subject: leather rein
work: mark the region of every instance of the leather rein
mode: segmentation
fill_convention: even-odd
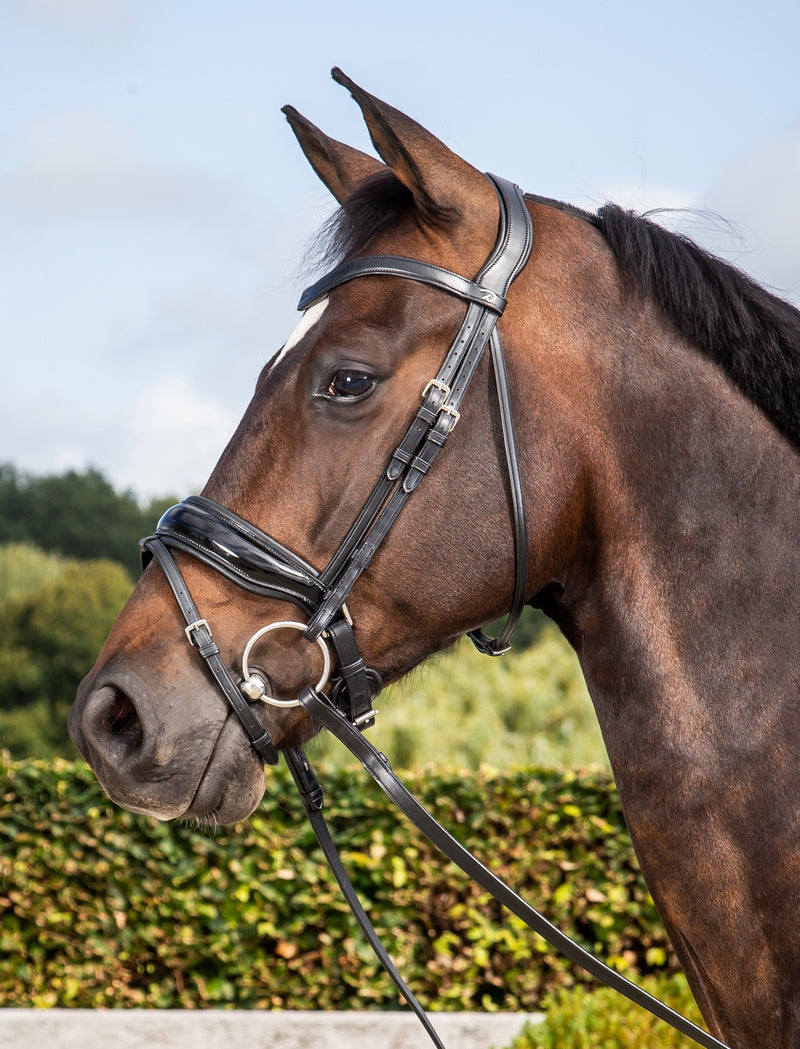
[[[379,674],[361,657],[346,599],[458,422],[462,401],[488,344],[491,356],[504,441],[515,540],[516,566],[511,610],[498,638],[492,639],[479,629],[468,634],[481,652],[498,656],[507,651],[527,598],[527,531],[506,370],[497,322],[505,307],[509,287],[528,261],[533,241],[533,225],[520,188],[491,174],[500,204],[499,236],[491,255],[474,280],[419,260],[390,255],[364,256],[345,262],[303,292],[297,309],[306,310],[339,285],[362,276],[396,276],[429,284],[468,303],[464,321],[436,376],[425,387],[418,410],[380,478],[328,565],[322,571],[240,516],[204,497],[192,496],[165,512],[153,535],[140,541],[143,567],[153,558],[159,562],[186,622],[186,632],[265,764],[277,765],[279,754],[254,712],[253,702],[260,701],[279,707],[301,706],[355,755],[384,792],[440,851],[559,951],[600,980],[709,1049],[726,1049],[725,1045],[595,958],[554,926],[463,847],[404,787],[386,760],[361,733],[375,722],[374,700],[383,685]],[[308,617],[305,624],[290,619],[268,624],[254,633],[242,652],[242,677],[236,677],[221,656],[209,626],[195,604],[172,554],[175,549],[203,562],[249,592],[293,603]],[[303,750],[289,747],[283,753],[324,856],[370,946],[439,1049],[445,1049],[427,1015],[386,953],[351,883],[323,817],[323,791]],[[261,636],[276,629],[298,629],[323,652],[323,677],[290,701],[271,697],[261,676],[248,670],[250,649]]]

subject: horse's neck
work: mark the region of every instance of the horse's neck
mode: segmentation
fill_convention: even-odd
[[[660,383],[635,381],[635,396],[615,406],[614,436],[598,468],[594,523],[600,552],[583,610],[583,654],[597,698],[613,701],[613,717],[627,705],[629,716],[650,703],[659,717],[673,716],[678,734],[690,709],[696,710],[691,732],[716,746],[732,741],[724,723],[780,702],[786,687],[796,699],[796,672],[788,655],[800,651],[800,456],[713,366],[678,348],[675,373],[660,371]]]
[[[620,380],[619,401],[607,419],[611,439],[598,455],[593,473],[592,564],[577,574],[588,581],[583,591],[563,598],[613,766],[626,816],[648,883],[697,993],[712,1014],[733,1016],[743,1045],[757,1044],[758,1033],[773,1032],[764,1044],[788,1045],[786,1001],[800,997],[800,950],[792,917],[800,901],[796,871],[800,849],[797,804],[800,787],[800,457],[713,367],[674,346],[674,367],[659,367],[671,354],[660,352],[644,363],[644,373]]]

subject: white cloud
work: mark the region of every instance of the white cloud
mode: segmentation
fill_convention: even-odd
[[[157,380],[143,389],[134,403],[129,418],[123,421],[114,472],[121,484],[147,496],[170,494],[183,495],[202,487],[237,425],[238,418],[209,393],[197,390],[186,376],[172,375]]]
[[[800,252],[798,245],[800,218],[800,128],[799,124],[782,137],[763,141],[729,163],[709,190],[692,192],[666,185],[652,184],[645,181],[611,184],[581,202],[586,209],[595,210],[608,200],[641,213],[648,212],[654,220],[672,230],[689,236],[708,250],[727,259],[779,294],[800,303]]]
[[[0,392],[0,457],[34,473],[97,467],[119,488],[132,488],[142,496],[197,489],[206,479],[243,411],[262,365],[275,353],[295,323],[296,282],[291,275],[306,232],[271,199],[241,187],[231,175],[195,174],[161,153],[155,163],[126,127],[98,113],[72,111],[53,114],[30,123],[14,144],[12,172],[0,172],[0,214],[10,253],[0,293],[8,343],[16,347],[18,366],[12,382]],[[147,401],[140,389],[157,376],[183,372],[187,378],[150,388]]]
[[[6,194],[13,204],[31,211],[74,213],[75,208],[118,211],[135,214],[154,211],[180,214],[191,208],[208,207],[213,197],[215,208],[223,196],[207,174],[175,170],[150,162],[113,121],[99,113],[71,111],[51,113],[28,124],[14,148],[15,164],[4,179]]]
[[[120,490],[133,490],[138,497],[146,499],[173,494],[180,496],[201,489],[235,429],[241,412],[227,407],[211,392],[199,391],[186,376],[171,375],[147,384],[130,402],[119,398],[119,391],[110,387],[108,398],[87,395],[80,404],[72,398],[49,397],[45,412],[37,402],[36,391],[21,391],[0,410],[0,461],[12,461],[21,471],[38,474],[97,468]]]
[[[727,165],[707,196],[708,206],[734,221],[741,231],[742,243],[736,262],[780,293],[800,301],[800,249],[797,244],[800,227],[800,122],[784,136],[763,141]]]
[[[37,28],[68,38],[71,43],[97,48],[110,45],[128,50],[137,28],[152,6],[152,0],[7,0],[7,5],[12,14],[31,23]]]
[[[12,8],[21,14],[34,16],[49,20],[62,21],[108,19],[115,20],[131,11],[133,6],[129,0],[12,0]]]
[[[607,202],[613,202],[627,209],[631,209],[641,213],[655,209],[682,209],[694,207],[697,202],[696,197],[687,191],[663,184],[650,183],[645,180],[609,184],[579,205],[594,211]]]
[[[664,184],[653,184],[641,182],[623,182],[610,186],[608,192],[586,200],[582,206],[594,211],[607,201],[644,215],[673,232],[686,235],[713,253],[728,256],[735,254],[741,249],[742,237],[738,226],[703,203],[701,193],[688,191]]]

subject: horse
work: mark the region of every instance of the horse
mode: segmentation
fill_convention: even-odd
[[[309,164],[340,204],[318,250],[326,263],[357,270],[306,298],[300,324],[260,373],[250,404],[198,499],[169,516],[160,532],[180,573],[171,585],[161,556],[152,557],[79,692],[70,716],[70,735],[114,803],[150,816],[236,822],[255,810],[265,789],[264,763],[312,738],[320,725],[295,698],[308,686],[331,690],[322,626],[342,625],[356,641],[362,694],[402,677],[426,658],[504,615],[518,599],[553,618],[577,653],[599,721],[626,820],[645,879],[710,1030],[736,1049],[800,1047],[800,939],[794,927],[800,901],[800,522],[800,312],[689,240],[611,204],[593,213],[529,193],[519,198],[533,234],[495,320],[507,361],[507,399],[516,437],[509,455],[504,411],[488,356],[480,355],[459,411],[444,403],[438,369],[482,282],[456,275],[482,273],[504,220],[499,186],[415,121],[333,70],[361,109],[377,157],[332,139],[290,106],[283,110]],[[345,546],[422,399],[449,439],[420,482],[316,631],[310,628],[322,598],[308,596]],[[246,711],[238,717],[194,646],[222,662]],[[342,642],[333,655],[341,681],[352,646]],[[214,554],[196,517],[219,527]],[[374,258],[400,260],[400,271],[367,269]],[[526,529],[520,529],[516,495],[524,502]]]

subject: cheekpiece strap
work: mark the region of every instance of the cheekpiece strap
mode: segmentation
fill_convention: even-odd
[[[159,562],[187,625],[185,631],[187,638],[205,662],[229,705],[233,709],[249,737],[253,747],[265,764],[274,765],[278,763],[278,755],[267,732],[255,716],[221,657],[219,649],[214,640],[208,622],[202,618],[167,547],[156,535],[142,540],[142,545]]]
[[[321,576],[327,594],[309,622],[306,635],[312,641],[326,629],[369,564],[408,499],[428,472],[460,417],[460,406],[489,341],[500,343],[495,328],[505,306],[508,290],[527,262],[533,245],[533,226],[519,186],[491,174],[500,205],[498,237],[490,255],[473,281],[440,267],[399,256],[374,255],[357,258],[341,265],[304,292],[298,308],[305,309],[340,284],[362,276],[391,275],[416,279],[467,301],[465,320],[438,373],[424,388],[422,405],[358,517]],[[521,493],[509,398],[502,389],[499,398],[506,449],[512,481],[517,563],[511,616],[499,642],[480,633],[471,636],[481,651],[497,655],[508,649],[508,642],[524,605],[527,568],[524,515]],[[499,382],[507,386],[504,367]]]

